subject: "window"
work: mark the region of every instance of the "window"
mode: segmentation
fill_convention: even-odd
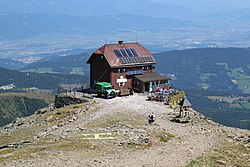
[[[119,88],[120,87],[123,87],[125,84],[125,82],[122,82],[118,83]]]

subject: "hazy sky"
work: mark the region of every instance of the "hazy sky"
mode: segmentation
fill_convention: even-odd
[[[204,10],[216,12],[222,11],[222,12],[236,9],[249,8],[250,10],[250,0],[152,0],[150,1],[158,2],[174,4],[180,5],[187,6],[191,8],[195,8],[197,9],[202,8],[202,10]]]

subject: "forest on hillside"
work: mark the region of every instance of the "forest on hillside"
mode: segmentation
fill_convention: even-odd
[[[7,124],[11,122],[17,118],[28,116],[32,114],[37,110],[47,106],[48,104],[43,101],[44,100],[30,98],[26,97],[17,97],[13,96],[15,97],[1,97],[0,100],[0,126],[6,125]]]
[[[86,63],[86,61],[89,56],[90,55],[86,53],[83,53],[79,54],[74,54],[66,56],[55,55],[53,56],[46,57],[36,62],[29,64],[19,70],[21,71],[32,72],[43,73],[47,72],[48,73],[52,73],[71,74],[76,74],[88,76],[89,74],[89,67]]]
[[[194,49],[164,52],[160,53],[154,54],[154,56],[158,63],[157,66],[157,72],[163,74],[168,75],[173,77],[172,83],[177,87],[187,89],[202,90],[206,90],[216,92],[227,92],[239,94],[246,93],[250,93],[250,89],[248,88],[250,84],[250,48],[200,48],[198,49]],[[231,81],[235,80],[235,82]]]
[[[206,92],[197,91],[193,90],[188,90],[184,92],[186,92],[188,98],[192,104],[193,108],[197,111],[203,114],[214,121],[226,126],[243,128],[244,129],[250,129],[250,108],[246,106],[243,105],[239,106],[239,104],[232,105],[232,103],[219,99],[217,99],[213,100],[208,97],[209,91],[207,95],[206,96]],[[227,97],[227,94],[224,94],[224,97]],[[235,102],[239,103],[239,100]],[[212,95],[214,94],[209,94]]]
[[[202,113],[206,116],[224,125],[243,128],[250,129],[250,104],[248,100],[243,101],[237,100],[232,102],[223,100],[228,97],[238,97],[244,99],[248,99],[250,94],[250,48],[197,48],[199,49],[178,50],[165,52],[154,54],[154,57],[157,61],[157,72],[171,77],[170,83],[176,88],[185,90],[188,98],[192,104],[194,109]],[[224,97],[220,99],[211,99],[208,97],[218,97]]]
[[[89,78],[85,76],[74,74],[68,75],[70,74],[63,74],[43,73],[24,72],[20,72],[3,68],[0,67],[0,84],[1,86],[6,85],[13,84],[18,88],[29,88],[33,87],[41,89],[55,89],[59,88],[61,84],[70,84],[81,85],[85,85],[89,84]]]

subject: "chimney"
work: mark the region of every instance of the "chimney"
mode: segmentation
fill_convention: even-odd
[[[124,41],[119,40],[118,43],[118,44],[122,45]]]

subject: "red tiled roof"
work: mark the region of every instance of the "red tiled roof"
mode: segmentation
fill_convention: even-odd
[[[92,54],[89,58],[87,62],[88,63],[90,63],[93,56],[100,55],[100,54],[104,56],[111,67],[128,66],[134,65],[149,64],[156,64],[156,62],[155,60],[149,51],[141,45],[139,43],[135,42],[136,43],[124,43],[118,44],[106,44],[94,52]],[[121,49],[124,48],[134,48],[137,52],[139,56],[140,57],[144,57],[148,56],[152,58],[153,61],[132,63],[122,64],[119,60],[114,51],[116,49]]]

